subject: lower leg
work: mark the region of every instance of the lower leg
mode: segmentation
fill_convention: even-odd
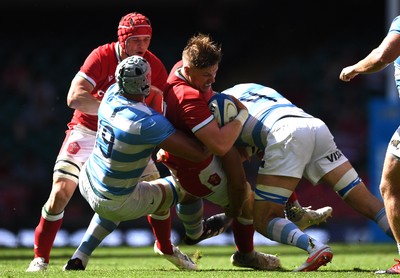
[[[34,254],[35,258],[39,257],[43,257],[46,263],[48,263],[50,259],[50,254],[56,235],[60,228],[63,220],[64,212],[55,215],[49,214],[46,210],[44,206],[42,209],[40,221],[38,225],[35,230],[34,237]]]
[[[72,256],[71,259],[77,258],[81,259],[83,265],[85,268],[87,264],[92,253],[99,245],[104,239],[107,236],[119,226],[119,222],[115,222],[102,218],[98,214],[94,214],[94,215],[82,239],[80,244]]]
[[[171,220],[169,211],[168,210],[168,214],[163,216],[155,215],[149,215],[147,218],[152,228],[153,233],[155,237],[158,249],[162,251],[162,253],[167,254],[173,254],[173,250],[171,241],[170,237],[171,233]]]
[[[200,198],[195,200],[188,203],[179,203],[176,207],[176,212],[178,217],[182,223],[185,229],[186,236],[192,239],[196,239],[196,238],[200,237],[203,232],[203,226],[202,222],[203,216],[203,202]]]

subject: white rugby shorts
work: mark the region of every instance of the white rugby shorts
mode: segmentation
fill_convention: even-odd
[[[305,177],[315,185],[318,183],[323,176],[348,160],[337,147],[333,136],[324,122],[317,118],[286,117],[277,121],[272,127],[267,136],[267,142],[264,155],[263,160],[258,172],[259,174],[285,176],[299,178]]]
[[[400,160],[400,126],[399,126],[392,136],[388,145],[387,152],[393,155],[398,159]]]
[[[215,204],[225,207],[229,205],[228,190],[227,177],[223,169],[221,160],[217,156],[213,156],[213,158],[209,164],[204,168],[198,171],[193,171],[193,175],[190,182],[186,186],[182,186],[180,181],[183,180],[178,177],[176,170],[170,168],[172,176],[174,179],[177,188],[181,191],[185,191],[184,187],[206,187],[212,192],[207,195],[202,197],[202,199],[205,199]],[[211,183],[211,179],[218,179],[218,185]],[[186,173],[191,171],[187,170]]]
[[[96,139],[96,132],[85,127],[81,125],[76,125],[71,129],[66,131],[66,136],[57,158],[57,161],[68,160],[80,165],[81,166],[86,162],[94,147]],[[148,181],[158,179],[160,176],[159,172],[153,160],[151,158],[148,164],[145,169],[142,175],[142,180]],[[56,175],[62,177],[69,178],[69,176],[61,174],[62,172],[69,173],[70,171],[68,164],[55,165],[55,167],[58,171]]]
[[[82,164],[87,160],[89,156],[93,149],[95,143],[96,137],[96,132],[85,127],[81,125],[76,125],[71,129],[66,131],[66,136],[63,143],[57,158],[58,159],[68,158],[76,162],[80,162]]]
[[[99,192],[89,181],[86,171],[86,163],[82,168],[79,180],[79,187],[81,195],[84,197],[94,211],[104,218],[114,221],[124,221],[133,220],[156,212],[156,211],[163,199],[163,193],[159,186],[154,185],[146,181],[139,182],[135,187],[132,193],[121,196],[113,196],[112,199],[106,197]],[[173,190],[168,187],[172,186],[164,179],[158,180],[159,181],[165,183],[167,190]],[[172,200],[164,200],[164,202],[172,202]],[[169,182],[173,183],[172,178]]]

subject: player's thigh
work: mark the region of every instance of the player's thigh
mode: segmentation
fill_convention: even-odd
[[[77,183],[82,165],[86,162],[93,149],[95,141],[95,132],[87,129],[83,127],[75,127],[75,128],[66,132],[66,136],[63,143],[56,160],[55,165],[53,171],[53,180],[57,181],[60,179],[68,179]]]
[[[399,158],[388,152],[385,157],[384,165],[383,167],[380,185],[380,190],[384,198],[386,194],[393,195],[398,195],[400,191],[400,162]]]
[[[317,118],[313,120],[315,144],[312,156],[304,172],[304,177],[306,178],[314,184],[320,183],[323,180],[334,185],[340,177],[346,173],[352,167],[349,163],[347,157],[339,150],[329,129],[324,122]]]
[[[391,138],[388,145],[383,167],[380,188],[382,194],[386,194],[395,195],[400,191],[400,135],[400,126],[394,133]]]

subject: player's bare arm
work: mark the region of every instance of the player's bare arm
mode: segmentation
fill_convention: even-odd
[[[225,211],[228,216],[233,217],[237,217],[242,215],[242,209],[246,200],[250,198],[249,190],[250,186],[247,182],[246,177],[241,160],[241,156],[238,150],[234,146],[227,154],[221,157],[222,165],[228,179],[229,208]]]
[[[92,84],[82,77],[78,76],[75,76],[71,83],[67,98],[67,104],[70,108],[79,110],[84,113],[92,115],[96,115],[100,104],[100,100],[96,99],[91,93],[94,88]]]
[[[211,121],[211,122],[196,132],[195,135],[213,154],[220,156],[224,155],[231,149],[239,135],[241,131],[243,125],[248,116],[248,112],[247,109],[241,109],[237,117],[232,121],[226,124],[220,128],[216,120]]]
[[[209,151],[196,140],[188,137],[183,133],[178,130],[162,142],[159,147],[168,152],[174,155],[188,160],[194,162],[201,162],[211,155]]]
[[[343,81],[349,81],[359,74],[368,74],[380,71],[386,67],[396,59],[400,54],[400,34],[389,34],[381,43],[378,47],[372,50],[366,57],[355,64],[351,66],[345,67],[341,72],[339,78]]]

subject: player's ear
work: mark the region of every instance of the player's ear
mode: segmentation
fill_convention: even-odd
[[[190,73],[190,69],[191,69],[188,65],[184,65],[182,68],[182,70],[185,75],[189,75]]]

